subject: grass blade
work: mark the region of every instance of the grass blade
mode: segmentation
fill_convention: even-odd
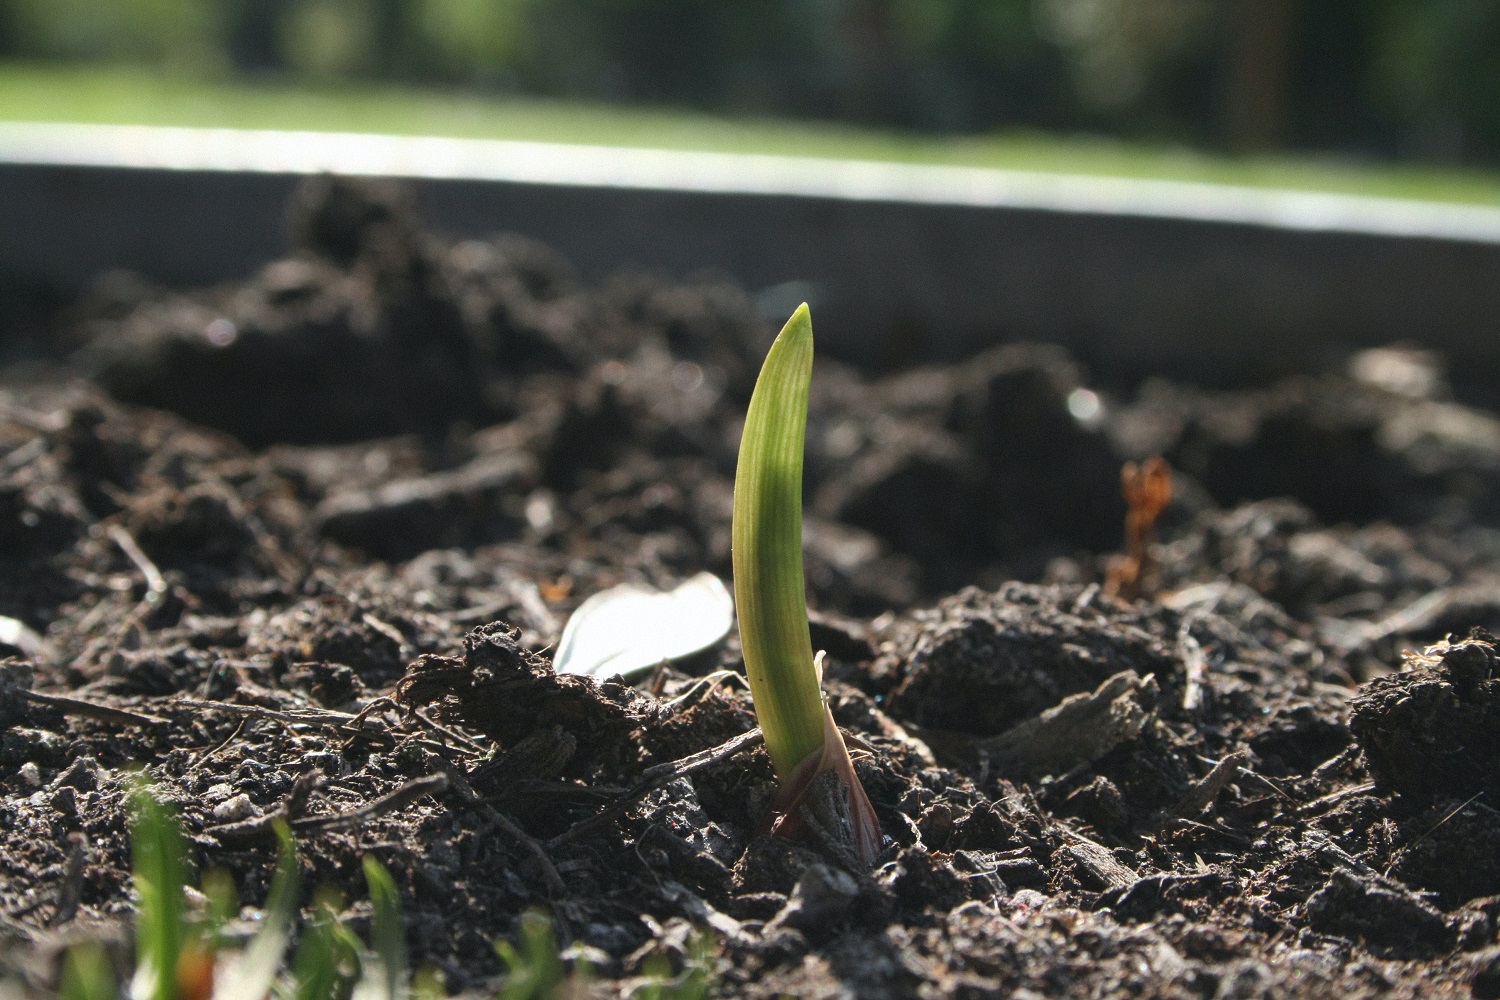
[[[496,942],[496,951],[506,967],[505,980],[495,1000],[553,1000],[559,993],[568,976],[550,920],[541,912],[529,911],[522,914],[519,921],[519,948],[506,941]]]
[[[373,908],[370,946],[371,954],[367,959],[354,993],[355,1000],[404,1000],[408,978],[406,949],[398,892],[389,872],[375,858],[365,857],[363,866]]]
[[[184,845],[175,815],[143,781],[132,794],[132,836],[133,878],[137,896],[137,968],[130,987],[131,1000],[175,1000],[177,990],[176,973],[187,935],[184,889]]]
[[[313,917],[305,927],[292,967],[293,989],[291,993],[292,1000],[336,1000],[349,995],[352,968],[358,956],[359,943],[349,931],[339,923],[337,916],[340,905],[338,899],[325,897],[316,904]]]
[[[97,943],[87,942],[70,948],[65,959],[59,993],[59,1000],[117,1000],[115,973],[103,949]]]
[[[237,962],[235,973],[216,990],[214,1000],[263,1000],[268,995],[287,951],[297,910],[299,867],[295,844],[286,822],[277,822],[276,833],[280,846],[277,868],[271,887],[262,925]]]

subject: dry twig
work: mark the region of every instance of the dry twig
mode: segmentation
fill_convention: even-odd
[[[1476,801],[1485,793],[1481,790],[1448,812],[1433,825],[1409,844],[1405,845],[1406,852],[1412,850],[1465,809]],[[1383,874],[1387,878],[1399,859],[1393,859]]]
[[[224,750],[243,731],[248,720],[240,718],[231,734],[218,744],[198,757],[187,767],[183,773],[184,778],[192,774],[205,763]]]
[[[549,892],[554,898],[563,894],[566,888],[560,874],[543,846],[511,818],[483,800],[475,791],[458,768],[450,764],[446,773],[456,791],[469,804],[484,814],[491,826],[498,827],[530,853],[537,862]]]
[[[86,835],[80,832],[69,834],[69,853],[65,863],[63,881],[58,891],[55,907],[47,922],[49,928],[56,927],[72,919],[76,913],[82,898],[83,884],[89,844]]]
[[[21,694],[28,700],[51,707],[66,714],[90,718],[101,722],[137,726],[163,724],[166,720],[157,717],[74,698],[21,689]]]
[[[735,737],[718,746],[678,760],[655,765],[645,770],[640,781],[622,796],[599,813],[581,821],[548,842],[548,847],[556,847],[589,834],[621,815],[652,790],[677,779],[720,762],[761,744],[765,739],[758,728]]]
[[[549,891],[554,897],[562,895],[566,889],[558,871],[541,844],[504,813],[487,804],[482,804],[481,807],[490,822],[501,829],[530,852],[537,861]]]
[[[437,796],[449,788],[449,777],[440,772],[410,780],[383,796],[357,808],[339,814],[298,818],[290,821],[292,829],[299,832],[335,829],[361,824],[380,815],[400,810],[429,794]]]
[[[141,573],[147,585],[147,591],[141,602],[145,607],[154,607],[167,595],[168,584],[158,568],[144,552],[130,533],[120,524],[111,524],[105,529],[109,536]]]

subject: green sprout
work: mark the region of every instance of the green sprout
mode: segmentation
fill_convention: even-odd
[[[506,976],[495,1000],[555,1000],[568,994],[569,976],[550,920],[539,911],[529,911],[521,915],[519,923],[519,945],[504,940],[496,942],[495,948],[506,969]],[[587,984],[588,973],[585,968],[574,975],[579,986]]]
[[[284,822],[274,826],[280,850],[263,919],[254,937],[238,953],[220,949],[225,901],[233,892],[207,883],[211,911],[206,916],[195,914],[187,904],[185,846],[177,814],[144,782],[131,795],[131,833],[136,909],[137,968],[127,993],[134,1000],[263,1000],[273,994],[293,1000],[335,1000],[344,996],[369,1000],[410,1000],[418,992],[409,980],[398,895],[390,876],[379,863],[366,857],[364,866],[373,906],[371,950],[365,951],[356,937],[339,923],[333,907],[324,901],[306,929],[288,975],[278,981],[294,929],[298,906],[299,863],[292,835]],[[60,1000],[116,1000],[121,994],[113,969],[99,945],[87,942],[71,949],[64,961]]]
[[[118,994],[114,970],[103,948],[96,942],[89,941],[77,944],[70,948],[64,958],[59,994],[61,1000],[117,1000]]]
[[[441,1000],[445,993],[436,969],[409,970],[398,891],[387,869],[369,856],[362,862],[372,909],[369,947],[338,918],[344,900],[329,887],[315,894],[311,919],[304,924],[294,958],[285,962],[298,910],[299,863],[291,832],[284,822],[274,826],[280,849],[264,916],[254,937],[240,950],[222,948],[223,929],[236,909],[227,877],[216,886],[204,879],[210,912],[196,914],[186,898],[186,850],[179,819],[146,782],[139,783],[131,795],[131,834],[136,906],[137,961],[134,979],[123,992],[109,956],[99,942],[83,941],[68,950],[62,965],[58,1000],[120,1000],[122,992],[133,1000],[422,1000]],[[493,1000],[568,1000],[589,995],[590,970],[580,959],[569,971],[549,918],[534,910],[521,916],[519,946],[502,940],[495,948],[508,970]],[[680,972],[674,975],[668,963],[649,966],[631,993],[633,1000],[705,1000],[717,981],[714,939],[702,931],[693,934]]]
[[[137,956],[135,978],[130,994],[150,1000],[173,1000],[178,995],[184,949],[191,937],[184,896],[184,850],[180,829],[173,813],[143,784],[132,792],[132,854],[133,880],[137,901],[136,942]]]
[[[698,927],[688,939],[680,970],[674,974],[671,959],[665,954],[654,954],[643,963],[644,982],[628,994],[629,1000],[707,1000],[717,984],[717,959],[718,943],[708,931]]]
[[[814,339],[807,305],[797,308],[771,347],[754,388],[743,431],[735,481],[732,540],[735,595],[743,655],[756,712],[780,785],[769,826],[772,832],[789,833],[811,812],[816,826],[866,866],[873,864],[880,851],[879,825],[821,692],[821,658],[814,658],[810,640],[802,556],[802,475]]]
[[[586,961],[575,959],[570,972],[550,917],[539,910],[523,912],[518,923],[518,941],[497,941],[495,948],[507,970],[493,1000],[574,1000],[601,995],[592,986],[592,974]],[[644,962],[640,976],[631,981],[621,995],[631,1000],[706,1000],[717,984],[717,942],[709,932],[696,928],[689,938],[677,972],[668,956],[656,954]]]
[[[363,869],[372,904],[371,951],[362,957],[361,979],[354,989],[353,1000],[403,1000],[407,996],[410,979],[407,969],[407,959],[398,890],[390,874],[375,858],[367,856],[363,859]]]
[[[233,976],[222,975],[219,966],[219,932],[226,917],[225,902],[233,891],[207,881],[211,908],[206,920],[190,912],[185,896],[185,846],[176,814],[143,782],[131,795],[131,832],[136,910],[136,969],[128,994],[141,1000],[263,1000],[271,990],[290,940],[297,907],[298,860],[290,832],[283,822],[275,827],[280,850],[263,922],[246,948],[236,956]],[[62,1000],[112,1000],[119,995],[113,971],[96,945],[84,944],[72,949],[65,960],[61,994]]]

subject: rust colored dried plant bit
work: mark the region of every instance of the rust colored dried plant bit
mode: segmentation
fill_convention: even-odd
[[[214,994],[216,957],[212,949],[204,942],[194,942],[184,948],[178,957],[175,973],[176,979],[176,993],[178,1000],[211,1000]]]
[[[571,595],[574,582],[570,575],[564,574],[555,581],[542,583],[539,589],[545,602],[553,603],[565,600]]]
[[[1152,550],[1155,524],[1170,502],[1172,494],[1171,468],[1163,458],[1155,456],[1138,465],[1128,461],[1122,468],[1122,494],[1127,504],[1125,531],[1126,553],[1111,564],[1104,587],[1107,594],[1129,600],[1143,596],[1149,590],[1156,567]]]

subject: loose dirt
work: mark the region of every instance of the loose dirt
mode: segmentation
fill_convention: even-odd
[[[1367,351],[1273,384],[1211,390],[1168,381],[1112,386],[1054,347],[1007,343],[962,363],[877,376],[823,358],[816,369],[808,433],[806,541],[814,646],[828,650],[827,689],[889,843],[874,872],[847,872],[817,845],[755,835],[774,783],[765,753],[747,736],[755,724],[735,639],[634,686],[553,674],[548,656],[572,607],[625,579],[667,586],[703,569],[728,577],[733,468],[740,421],[773,327],[732,283],[626,277],[585,288],[549,249],[515,236],[452,244],[422,231],[397,190],[321,179],[298,194],[295,253],[238,285],[179,293],[113,274],[58,322],[51,361],[6,372],[0,403],[0,926],[12,974],[45,985],[60,943],[120,932],[130,907],[125,791],[143,766],[184,817],[196,866],[228,869],[249,905],[263,902],[275,850],[268,817],[292,820],[307,882],[342,889],[357,927],[367,914],[359,857],[377,855],[399,880],[414,961],[441,969],[451,990],[478,989],[499,970],[492,944],[537,906],[606,980],[629,976],[655,951],[680,952],[689,924],[719,940],[722,994],[749,997],[1500,997],[1500,663],[1488,631],[1500,625],[1500,416],[1451,396],[1438,358],[1411,348]],[[1158,453],[1174,466],[1174,499],[1158,526],[1154,589],[1137,602],[1107,597],[1106,571],[1123,534],[1120,465]]]

